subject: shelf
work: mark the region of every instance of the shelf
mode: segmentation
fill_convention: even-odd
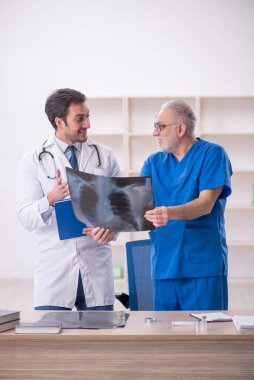
[[[249,170],[247,171],[253,170],[254,165],[254,134],[246,134],[241,136],[241,138],[237,135],[233,135],[229,136],[224,134],[225,135],[213,134],[211,135],[209,134],[204,135],[207,136],[206,140],[214,143],[224,147],[231,161],[233,170],[244,171]]]
[[[123,286],[126,282],[127,281],[123,278],[116,278],[118,279],[114,279],[115,284],[123,284]]]
[[[117,133],[115,134],[124,133],[123,126],[123,100],[121,97],[117,98],[90,98],[87,102],[88,106],[90,110],[90,118],[91,128],[88,133],[90,132],[95,134],[99,133],[108,134]]]
[[[200,133],[201,138],[203,138],[206,136],[223,136],[227,137],[231,136],[240,137],[254,137],[254,132],[219,132],[220,131],[216,132],[206,130],[205,132]],[[253,130],[254,128],[254,122],[253,124]]]
[[[123,138],[123,134],[119,133],[92,133],[93,132],[89,133],[88,131],[89,135],[88,138],[90,139],[91,137],[91,139],[99,137],[110,137],[108,138],[114,137]]]
[[[200,97],[200,123],[202,130],[206,132],[209,131],[222,133],[223,132],[227,132],[239,134],[240,132],[244,134],[253,133],[254,113],[254,97]]]
[[[142,137],[148,138],[146,137],[153,138],[154,138],[152,134],[153,132],[153,127],[151,130],[151,133],[131,133],[127,135],[132,138],[132,137],[136,137],[141,138],[139,137],[143,138]]]
[[[254,247],[254,240],[246,241],[239,241],[231,240],[227,242],[229,248],[230,247]]]
[[[246,284],[244,283],[254,284],[254,275],[252,279],[252,277],[245,278],[247,277],[241,277],[243,278],[239,277],[240,278],[230,277],[228,278],[228,282],[232,284],[237,283],[241,284],[239,283]]]
[[[254,168],[239,168],[239,170],[236,166],[234,169],[233,167],[233,175],[238,174],[254,174]],[[254,184],[254,179],[253,182]]]
[[[129,160],[129,168],[128,172],[136,172],[140,173],[140,172],[145,160],[149,157],[148,156],[157,151],[157,147],[156,143],[153,138],[146,139],[145,144],[140,141],[144,138],[141,136],[135,139],[130,139],[129,144],[129,146],[131,153]]]
[[[227,211],[254,211],[254,206],[250,205],[227,205],[226,210]]]

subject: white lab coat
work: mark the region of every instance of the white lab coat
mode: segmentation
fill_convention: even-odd
[[[92,237],[88,236],[59,241],[54,207],[50,216],[44,221],[39,210],[45,204],[45,212],[48,208],[47,195],[52,189],[54,180],[48,179],[47,175],[55,176],[54,161],[47,154],[44,158],[44,166],[40,163],[38,157],[42,149],[42,144],[32,151],[28,152],[21,161],[18,172],[17,188],[18,200],[18,214],[20,222],[27,230],[35,232],[37,239],[37,248],[34,281],[34,306],[51,305],[72,308],[75,302],[78,282],[79,269],[81,273],[87,305],[88,307],[114,304],[114,286],[111,248],[110,244],[104,245],[99,244]],[[98,168],[98,158],[95,148],[90,145],[95,143],[90,140],[82,144],[80,155],[79,170],[98,175],[117,176],[121,175],[119,167],[110,149],[102,145],[96,144],[98,148],[102,165]],[[56,166],[60,170],[62,179],[66,181],[66,174],[65,167],[71,167],[68,160],[55,141],[54,134],[43,145],[48,152],[53,154]]]

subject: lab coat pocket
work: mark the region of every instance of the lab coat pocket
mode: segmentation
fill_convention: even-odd
[[[190,262],[201,263],[206,263],[210,262],[214,260],[214,247],[215,243],[214,241],[213,230],[210,228],[186,228],[184,231],[184,243],[183,248],[185,259]]]

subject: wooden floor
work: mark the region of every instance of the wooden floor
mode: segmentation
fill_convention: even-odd
[[[33,310],[33,280],[7,279],[9,280],[0,279],[0,309],[25,310]],[[233,279],[229,280],[229,308],[237,310],[254,310],[254,279],[248,278],[250,279]],[[115,308],[116,310],[122,307],[116,302]]]

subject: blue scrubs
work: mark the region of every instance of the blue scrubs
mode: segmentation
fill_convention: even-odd
[[[150,236],[152,247],[152,278],[156,280],[227,276],[227,249],[224,222],[224,212],[226,204],[226,199],[231,193],[231,186],[230,179],[232,172],[230,161],[224,149],[220,146],[198,138],[197,141],[189,150],[180,162],[176,158],[173,154],[165,152],[158,152],[152,155],[145,161],[140,175],[152,176],[155,206],[174,206],[181,205],[196,199],[201,191],[223,186],[223,189],[210,214],[191,220],[170,220],[166,226],[160,227],[150,232]],[[183,299],[180,306],[182,310],[186,310]],[[202,303],[199,308],[202,309]]]

